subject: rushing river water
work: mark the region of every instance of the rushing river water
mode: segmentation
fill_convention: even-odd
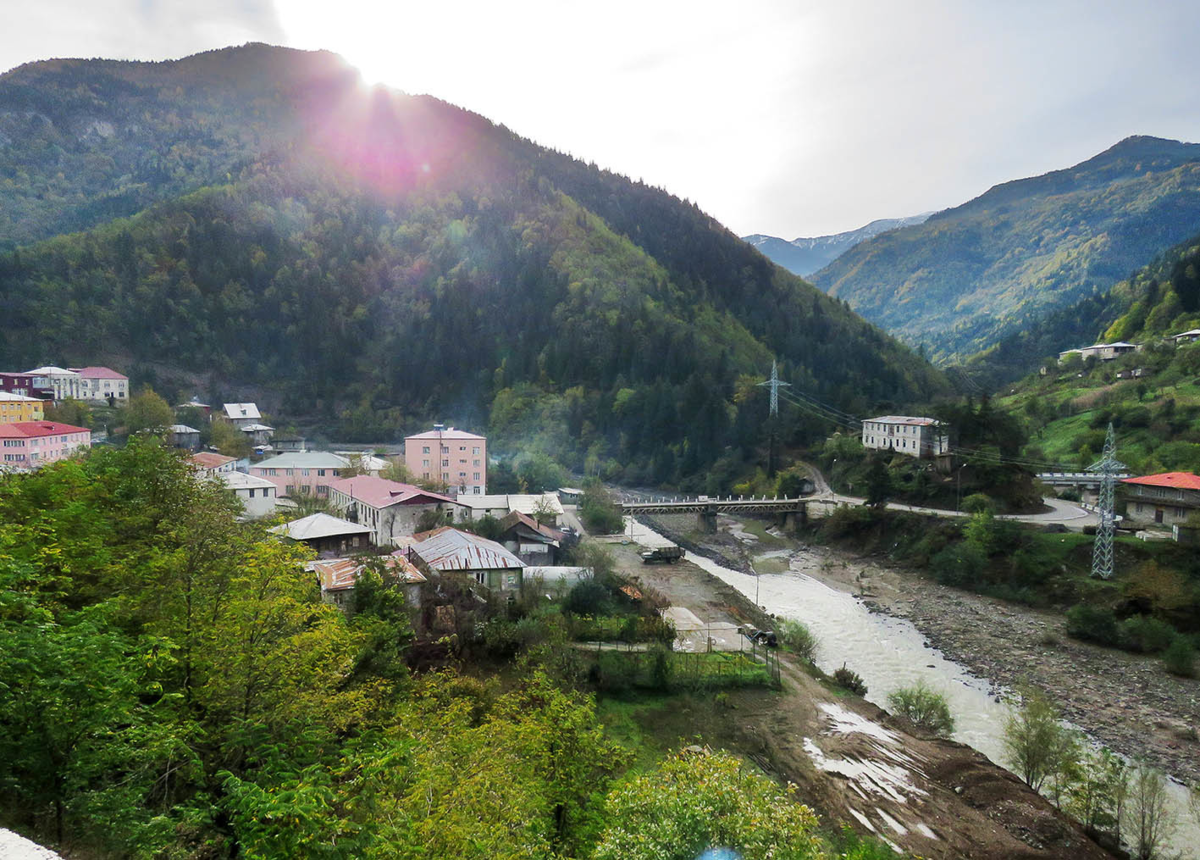
[[[755,576],[727,568],[705,557],[688,552],[685,558],[740,591],[772,614],[802,621],[818,640],[817,666],[830,674],[843,664],[858,673],[868,686],[867,699],[885,708],[888,694],[921,680],[946,696],[957,724],[954,739],[969,745],[997,762],[1003,759],[1002,735],[1008,709],[999,699],[1002,692],[929,646],[920,631],[909,621],[870,611],[861,601],[845,591],[830,587],[804,572],[817,563],[812,555],[800,550],[792,553],[788,572]],[[1187,788],[1170,781],[1168,814],[1175,830],[1167,840],[1163,857],[1200,858],[1200,827],[1190,815]],[[673,545],[668,539],[639,523],[631,523],[625,532],[638,542],[650,547]]]

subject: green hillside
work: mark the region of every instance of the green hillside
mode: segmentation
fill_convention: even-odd
[[[7,318],[0,340],[0,366],[24,367],[44,361],[117,363],[169,393],[249,391],[275,415],[349,439],[384,442],[437,416],[489,431],[501,447],[538,447],[570,466],[602,471],[612,479],[719,487],[741,468],[761,441],[762,391],[750,386],[778,356],[784,376],[801,388],[856,414],[880,403],[932,398],[948,389],[940,374],[839,303],[775,266],[695,207],[665,193],[537,146],[476,115],[430,98],[366,88],[335,58],[260,45],[158,64],[61,60],[24,67],[0,78],[0,116],[18,104],[40,119],[41,137],[23,134],[7,154],[0,203],[0,239],[14,248],[0,259],[0,296]],[[795,440],[814,438],[827,428],[797,420],[789,425]],[[50,236],[78,225],[86,231]]]
[[[1045,355],[1046,376],[1035,374],[1020,382],[999,403],[1026,416],[1034,430],[1034,441],[1027,453],[1041,459],[1086,466],[1096,459],[1109,421],[1118,432],[1119,458],[1139,472],[1200,469],[1200,343],[1176,345],[1169,335],[1200,328],[1200,235],[1173,248],[1104,295],[1058,313],[1019,336],[1009,338],[974,362],[984,369],[1028,349],[1028,356]],[[1054,353],[1098,341],[1124,340],[1142,345],[1142,351],[1108,362],[1072,360],[1059,366]]]
[[[1200,145],[1134,136],[1072,168],[1000,185],[962,206],[932,215],[924,224],[889,232],[857,245],[812,278],[817,285],[909,343],[925,345],[929,355],[944,362],[966,358],[1048,314],[1095,294],[1100,294],[1168,248],[1200,231]]]

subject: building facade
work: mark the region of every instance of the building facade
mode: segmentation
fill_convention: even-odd
[[[33,383],[33,376],[26,373],[0,372],[0,391],[32,397],[45,401],[54,399],[52,390],[35,387]]]
[[[107,367],[91,366],[69,369],[80,376],[79,387],[79,399],[101,402],[112,401],[116,403],[126,402],[129,397],[129,378]]]
[[[930,458],[949,454],[949,440],[944,427],[933,418],[905,416],[880,416],[864,420],[862,424],[862,443],[865,448],[877,450],[888,450],[918,458]]]
[[[0,423],[0,466],[18,470],[29,470],[70,456],[81,449],[85,450],[91,447],[91,431],[86,428],[48,421]]]
[[[69,399],[81,399],[81,376],[77,373],[68,369],[55,366],[44,366],[24,372],[26,376],[32,377],[32,387],[36,389],[47,390],[51,392],[53,400],[58,401]]]
[[[261,423],[262,415],[255,403],[225,403],[219,417],[240,428],[249,425]]]
[[[277,487],[271,482],[239,471],[223,472],[219,476],[227,488],[233,492],[241,502],[247,517],[257,518],[269,515],[275,511],[278,495]]]
[[[264,460],[249,467],[250,474],[270,481],[276,485],[280,495],[299,496],[309,495],[321,498],[327,498],[329,485],[341,477],[343,471],[350,467],[349,460],[338,455],[325,452],[301,452],[281,454]]]
[[[194,453],[189,459],[194,468],[198,471],[216,475],[235,471],[237,462],[235,458],[209,451]]]
[[[485,437],[435,423],[433,430],[405,437],[405,462],[413,477],[445,484],[451,492],[460,495],[486,495],[487,442]]]
[[[424,536],[422,540],[410,544],[406,549],[406,555],[423,574],[462,575],[471,578],[476,584],[497,592],[512,592],[520,590],[523,580],[524,563],[502,545],[474,534],[447,527],[443,527]]]
[[[1183,524],[1193,512],[1200,508],[1200,477],[1190,472],[1169,472],[1147,476],[1128,478],[1121,480],[1121,496],[1126,506],[1125,519],[1131,523],[1143,525],[1159,524],[1164,525]]]
[[[375,544],[380,547],[397,546],[402,538],[410,537],[417,531],[421,517],[428,512],[435,512],[442,523],[460,522],[469,518],[469,509],[449,497],[427,491],[415,486],[368,475],[358,475],[333,482],[329,485],[328,494],[330,505],[340,516],[369,527]]]
[[[42,421],[44,416],[45,401],[19,394],[0,391],[0,423],[13,423]]]

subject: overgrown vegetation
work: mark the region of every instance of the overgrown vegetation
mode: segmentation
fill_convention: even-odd
[[[954,733],[955,722],[945,695],[936,691],[923,681],[919,681],[915,685],[897,690],[889,694],[888,699],[889,708],[893,714],[902,718],[919,729],[943,737],[949,737]]]

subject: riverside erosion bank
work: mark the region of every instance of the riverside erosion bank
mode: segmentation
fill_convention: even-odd
[[[955,737],[998,762],[1003,760],[1002,733],[1008,710],[1001,698],[1009,685],[1027,679],[1045,687],[1062,703],[1061,687],[1071,684],[1089,689],[1092,682],[1068,653],[1060,658],[1068,682],[1051,683],[1039,675],[1043,660],[1022,653],[1026,643],[1012,640],[1016,634],[996,620],[1021,610],[1007,605],[956,615],[952,605],[931,600],[904,583],[924,583],[834,550],[793,545],[762,551],[756,538],[735,522],[723,518],[719,534],[697,538],[701,555],[689,552],[688,559],[778,616],[799,619],[810,628],[820,643],[816,664],[827,672],[845,664],[863,677],[868,686],[868,700],[885,707],[888,693],[922,679],[947,696],[958,724]],[[1067,707],[1068,719],[1124,755],[1141,755],[1141,751],[1118,741],[1123,737],[1165,732],[1127,714],[1128,697],[1117,696],[1103,703],[1101,721]],[[1187,789],[1176,781],[1170,785],[1170,816],[1174,826],[1166,855],[1200,859],[1200,826],[1190,814]],[[944,629],[974,629],[976,660],[965,659],[961,651],[930,646],[954,636],[938,637],[912,623],[917,620]],[[1197,744],[1166,732],[1181,750],[1154,763],[1170,774],[1180,774],[1197,765]],[[1104,678],[1111,665],[1098,666],[1094,694],[1099,701],[1113,695],[1104,684],[1122,685],[1120,674]],[[654,521],[669,537],[675,524],[683,531],[689,523]],[[967,600],[976,596],[945,588],[947,600]],[[646,539],[655,542],[669,539],[653,531]],[[1001,664],[1009,665],[1008,672],[986,671]],[[913,621],[878,611],[911,614]],[[1182,707],[1195,707],[1194,699],[1183,698]],[[853,595],[863,589],[869,596],[865,601]],[[635,526],[635,536],[641,541],[640,531],[646,526]],[[1095,725],[1109,728],[1108,732],[1095,732]],[[1158,722],[1178,719],[1163,715]],[[746,573],[757,567],[763,574]]]

